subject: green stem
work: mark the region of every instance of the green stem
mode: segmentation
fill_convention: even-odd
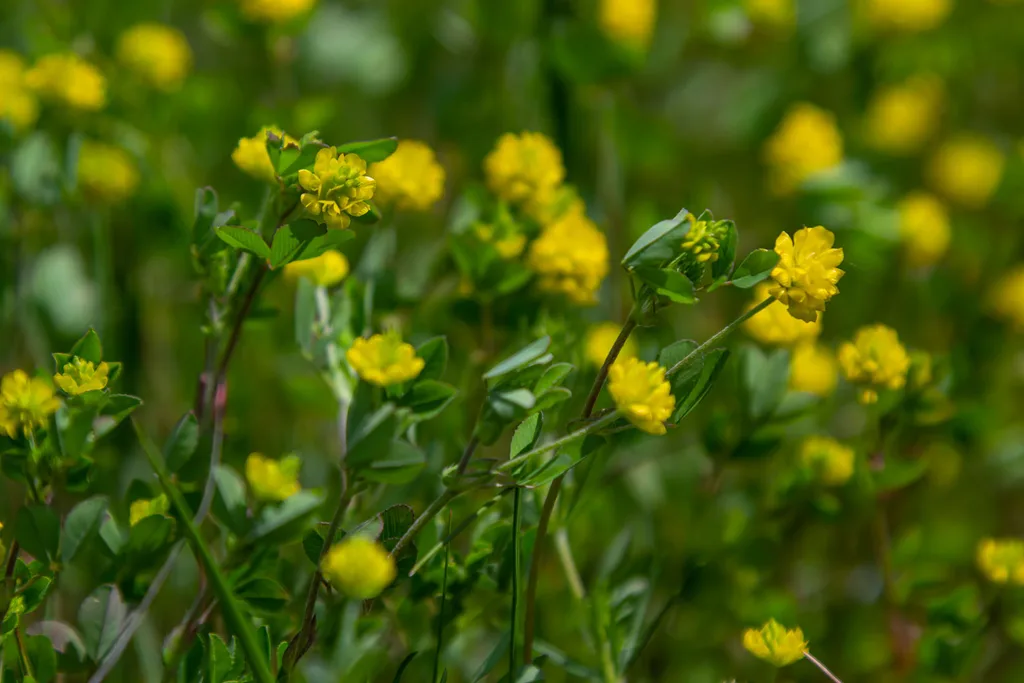
[[[398,541],[390,553],[392,557],[397,556],[403,548],[407,546],[430,521],[452,500],[460,493],[451,489],[447,489],[425,509],[423,513],[417,518],[402,537]]]
[[[548,443],[510,459],[496,468],[497,472],[506,472],[514,468],[521,463],[539,455],[561,448],[590,434],[610,424],[621,416],[617,410],[612,412],[580,429],[570,433],[559,439]]]
[[[516,677],[516,639],[517,631],[519,592],[519,576],[521,560],[521,540],[519,531],[521,519],[521,488],[517,486],[514,490],[513,499],[513,510],[512,529],[513,551],[512,589],[511,604],[510,629],[509,664],[509,681],[514,681]]]
[[[683,368],[695,358],[704,353],[707,349],[720,341],[729,334],[737,327],[756,314],[768,307],[771,303],[775,301],[774,297],[769,297],[741,315],[692,351],[685,357],[667,370],[666,375],[671,376]]]
[[[586,595],[586,591],[573,557],[566,529],[564,526],[557,530],[554,536],[556,551],[560,560],[567,579],[574,596],[578,600],[583,600]]]
[[[804,651],[804,657],[813,663],[827,677],[834,683],[842,683],[842,681],[830,671],[816,658],[808,651]]]
[[[26,678],[31,676],[34,680],[34,676],[30,661],[26,651],[23,639],[21,626],[15,627],[15,638],[19,654]]]

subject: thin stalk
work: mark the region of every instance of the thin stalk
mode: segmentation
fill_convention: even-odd
[[[434,500],[414,522],[396,544],[390,553],[392,557],[397,556],[418,534],[445,506],[460,493],[451,489],[446,489],[438,498]]]
[[[842,681],[828,669],[825,665],[812,655],[809,651],[805,651],[803,656],[810,661],[827,677],[834,683],[842,683]]]
[[[580,429],[570,433],[557,440],[545,444],[508,460],[497,467],[495,471],[506,472],[514,468],[523,462],[533,457],[561,448],[590,434],[601,429],[617,419],[621,416],[617,410],[612,412]]]
[[[567,530],[563,527],[558,529],[554,536],[556,551],[563,567],[567,579],[574,596],[578,600],[583,600],[587,594],[581,577],[572,555],[571,547],[569,542]]]
[[[444,619],[446,599],[449,559],[450,557],[450,545],[445,545],[445,553],[443,577],[441,589],[441,601],[438,619],[438,626],[436,639],[437,643],[435,653],[431,683],[438,683],[438,678],[440,671],[440,662],[443,645]],[[449,536],[451,536],[451,515],[449,512]]]
[[[16,641],[19,654],[26,678],[31,677],[34,679],[34,676],[30,661],[25,647],[22,635],[22,629],[20,625],[14,629]]]
[[[666,375],[671,376],[683,368],[692,360],[705,352],[708,347],[712,346],[723,339],[741,324],[768,306],[776,300],[772,297],[769,297],[749,310],[742,314],[692,351],[680,361],[667,370]]]
[[[479,444],[479,439],[474,435],[467,444],[458,464],[457,471],[460,475],[464,473],[475,451]]]
[[[514,681],[516,677],[516,641],[518,614],[519,590],[519,576],[521,560],[521,540],[519,531],[521,519],[521,488],[517,486],[514,490],[513,501],[512,535],[513,549],[512,593],[511,600],[509,662],[509,681]]]
[[[581,418],[585,419],[591,416],[604,384],[611,366],[613,365],[637,324],[635,317],[635,308],[630,314],[608,353],[596,377],[585,404]]]

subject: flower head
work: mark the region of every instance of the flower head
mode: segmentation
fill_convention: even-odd
[[[367,339],[361,337],[356,339],[346,354],[346,358],[361,379],[380,386],[387,386],[408,381],[417,377],[425,365],[425,361],[416,355],[416,350],[409,344],[403,342],[397,333],[390,332],[385,334],[377,334]]]
[[[827,486],[838,486],[847,482],[853,473],[854,465],[854,450],[828,437],[818,436],[812,436],[805,439],[801,445],[799,455],[801,465],[818,481]]]
[[[587,361],[596,368],[600,368],[618,337],[622,326],[611,322],[603,322],[598,324],[591,326],[586,335],[584,354]],[[629,336],[618,354],[617,362],[621,362],[631,358],[637,358],[636,341]]]
[[[60,407],[60,400],[55,396],[52,388],[45,380],[38,378],[31,378],[23,370],[15,370],[0,379],[0,431],[6,432],[11,438],[16,438],[19,428],[27,435],[36,428],[42,428],[46,426],[50,416]]]
[[[878,324],[859,328],[852,342],[846,342],[840,346],[838,356],[840,365],[847,380],[862,387],[859,400],[864,403],[872,403],[878,400],[878,389],[896,390],[902,388],[905,384],[910,364],[910,357],[898,338],[896,331],[884,325]]]
[[[933,195],[923,192],[913,192],[905,197],[898,205],[900,233],[910,265],[921,267],[933,265],[943,256],[948,248],[951,237],[951,230],[949,216],[944,205]]]
[[[798,628],[788,630],[772,618],[762,626],[760,630],[749,629],[744,632],[743,641],[744,648],[757,657],[766,661],[777,667],[786,666],[802,658],[807,647],[802,630]]]
[[[657,0],[601,0],[599,8],[599,22],[603,31],[614,40],[633,47],[644,49],[649,45],[654,30],[657,11]]]
[[[321,149],[316,155],[313,172],[303,169],[298,172],[299,183],[304,192],[300,197],[300,202],[307,213],[329,228],[342,229],[349,227],[351,218],[362,216],[370,211],[370,205],[366,202],[374,196],[376,181],[368,175],[365,161],[356,154],[338,154],[335,147]]]
[[[789,346],[816,339],[821,333],[821,316],[817,315],[812,323],[794,317],[782,302],[775,300],[764,309],[745,321],[743,327],[747,334],[762,344],[774,346]],[[767,282],[762,282],[755,289],[754,298],[745,309],[749,310],[770,296],[773,285]]]
[[[97,365],[76,356],[72,361],[64,365],[62,373],[54,375],[54,381],[67,395],[76,396],[91,391],[101,390],[107,386],[108,381],[109,365],[103,361]]]
[[[528,198],[523,205],[524,212],[541,226],[546,226],[569,214],[585,214],[586,210],[585,204],[574,186],[565,184],[540,190]]]
[[[165,494],[161,494],[151,499],[140,499],[135,501],[130,505],[129,516],[130,526],[134,526],[147,517],[159,515],[165,515],[169,512],[170,506],[169,500]]]
[[[383,161],[372,164],[369,171],[378,184],[376,194],[382,203],[392,203],[399,210],[428,211],[444,194],[445,170],[437,161],[434,151],[425,143],[414,140],[402,140],[394,153]]]
[[[298,141],[286,134],[279,128],[275,126],[264,126],[257,134],[249,138],[241,138],[231,156],[232,160],[238,168],[247,174],[259,180],[266,182],[275,182],[277,175],[267,148],[268,134],[272,133],[279,137],[283,137],[284,145],[298,147]]]
[[[350,597],[360,599],[370,599],[376,597],[394,581],[397,571],[395,561],[380,543],[366,537],[357,535],[349,535],[329,550],[322,563],[322,570],[325,577],[341,591]]]
[[[675,399],[671,392],[670,384],[666,379],[666,369],[655,362],[646,363],[636,358],[630,358],[613,364],[609,371],[609,382],[608,387],[617,408],[634,426],[650,434],[661,435],[666,433],[665,421],[671,418],[675,405]]]
[[[1024,585],[1024,542],[1014,539],[994,539],[990,538],[980,541],[977,550],[977,561],[979,568],[986,578],[995,583],[1005,584],[1011,582],[1018,585]]]
[[[121,202],[133,194],[139,183],[139,174],[132,157],[123,149],[100,142],[84,140],[79,148],[77,172],[78,182],[85,196],[100,203],[111,204]]]
[[[843,159],[843,141],[833,114],[808,103],[798,103],[789,110],[776,130],[766,143],[764,152],[766,160],[772,172],[772,184],[777,194],[790,194],[808,178],[837,166]]]
[[[38,116],[38,103],[34,94],[29,90],[25,76],[26,72],[24,62],[19,54],[5,50],[0,50],[0,92],[3,92],[3,97],[0,101],[0,121],[8,120],[15,130],[21,132],[30,128],[35,122]]]
[[[796,21],[796,9],[794,0],[746,0],[744,4],[747,14],[752,21],[759,24],[763,24],[779,28],[790,28]]]
[[[885,31],[918,32],[931,29],[941,24],[952,9],[952,0],[864,0],[863,5],[865,16],[869,24],[874,28]]]
[[[305,277],[319,287],[331,287],[341,282],[349,273],[349,262],[342,253],[334,250],[329,250],[316,257],[300,261],[294,261],[286,265],[284,271],[287,277],[295,279]]]
[[[988,295],[988,308],[998,317],[1007,320],[1013,324],[1016,329],[1024,332],[1024,265],[1019,265],[1000,278]]]
[[[106,78],[97,68],[74,53],[48,55],[39,59],[26,75],[26,84],[42,97],[81,111],[98,111],[106,105]]]
[[[787,306],[791,315],[807,322],[815,322],[818,313],[825,311],[825,303],[838,293],[837,283],[845,272],[837,267],[843,262],[843,249],[833,247],[835,235],[822,226],[798,230],[792,239],[787,232],[782,232],[777,238],[774,251],[779,255],[779,263],[771,272],[771,277],[777,285],[770,290],[770,294]]]
[[[962,135],[944,143],[930,160],[927,174],[933,186],[942,194],[954,201],[969,208],[980,208],[985,205],[1000,184],[1006,159],[1002,151],[991,142],[983,137],[971,135]]]
[[[838,365],[835,355],[826,347],[812,343],[804,343],[797,346],[793,351],[790,364],[789,388],[795,391],[807,393],[822,397],[830,396],[836,388],[838,377]]]
[[[513,202],[524,202],[537,195],[552,191],[561,184],[565,173],[561,152],[547,136],[533,132],[524,132],[520,134],[506,133],[500,137],[494,148],[483,161],[488,185],[493,192],[503,199]]]
[[[937,129],[943,97],[942,81],[933,76],[922,75],[913,77],[902,83],[881,88],[874,94],[867,106],[865,122],[867,143],[881,151],[896,155],[908,154],[920,149]]]
[[[681,245],[683,250],[687,252],[699,263],[712,263],[718,260],[719,256],[718,251],[727,232],[726,223],[713,221],[698,220],[690,214],[690,228]]]
[[[185,78],[192,62],[192,53],[190,47],[183,34],[173,27],[155,23],[140,23],[126,30],[118,39],[117,54],[119,61],[152,86],[167,91],[178,90]]]
[[[301,468],[301,459],[295,455],[291,455],[279,460],[274,460],[266,457],[260,453],[253,453],[248,456],[245,465],[245,476],[252,494],[257,500],[267,502],[282,502],[302,490],[298,479],[299,472]]]
[[[266,23],[282,23],[306,12],[314,6],[317,0],[239,0],[242,13],[246,18],[252,21]]]
[[[531,245],[526,265],[539,276],[539,286],[541,290],[564,294],[577,304],[588,305],[596,302],[596,294],[608,270],[608,251],[605,237],[588,217],[581,214],[568,214],[544,229],[539,237]]]

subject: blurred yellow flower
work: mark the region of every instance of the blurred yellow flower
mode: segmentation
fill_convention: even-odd
[[[321,149],[316,155],[313,172],[303,169],[298,172],[299,185],[305,192],[300,195],[300,202],[307,213],[329,228],[344,229],[350,225],[351,217],[363,216],[371,210],[368,201],[374,196],[376,181],[368,175],[365,161],[356,154],[338,154],[335,147]]]
[[[74,53],[44,55],[26,74],[26,84],[41,96],[48,99],[82,111],[98,111],[106,105],[106,78],[97,68]]]
[[[690,218],[691,226],[682,243],[681,248],[692,255],[698,263],[706,263],[718,261],[719,256],[718,251],[726,233],[725,225],[721,222],[711,222],[695,219],[691,213]]]
[[[319,287],[331,287],[341,282],[349,274],[349,264],[347,259],[341,252],[330,250],[314,258],[288,263],[284,270],[286,276],[292,279],[296,279],[300,277],[305,277]]]
[[[514,259],[522,253],[527,239],[525,234],[514,231],[514,227],[502,222],[497,226],[493,224],[478,223],[473,228],[475,234],[482,241],[492,244],[501,257],[507,260]]]
[[[875,403],[878,399],[878,389],[896,390],[902,388],[905,384],[910,364],[910,357],[898,338],[896,331],[884,325],[877,324],[861,327],[857,332],[852,342],[844,342],[839,349],[838,356],[841,367],[847,380],[862,387],[859,398],[862,403]]]
[[[278,461],[266,457],[260,453],[252,453],[247,457],[245,465],[245,476],[252,494],[257,500],[265,502],[282,502],[302,490],[298,478],[301,467],[301,459],[295,455],[290,455]]]
[[[621,326],[611,322],[602,322],[590,327],[586,335],[584,354],[587,361],[596,368],[601,367],[618,336],[621,330]],[[617,363],[637,357],[636,341],[629,336],[618,354]]]
[[[776,285],[770,290],[770,294],[787,306],[791,315],[807,322],[814,322],[819,312],[824,312],[826,302],[838,293],[837,283],[845,272],[837,267],[842,263],[844,257],[843,248],[833,248],[835,236],[832,232],[821,226],[799,229],[792,238],[784,231],[777,238],[774,250],[780,257],[777,265],[770,273]]]
[[[655,26],[657,11],[657,0],[601,0],[599,8],[599,23],[603,31],[612,39],[630,46],[643,49],[649,45]]]
[[[264,126],[257,134],[249,138],[241,138],[231,156],[232,160],[238,168],[247,174],[259,180],[272,183],[276,181],[277,173],[271,161],[267,147],[268,134],[272,133],[279,137],[283,137],[284,147],[298,147],[298,141],[286,134],[276,126]]]
[[[403,342],[397,333],[392,331],[385,334],[377,334],[367,339],[361,337],[356,339],[346,354],[346,358],[361,379],[379,386],[387,386],[411,380],[417,377],[425,365],[425,361],[416,355],[416,350],[409,344]]]
[[[952,200],[969,208],[980,208],[985,205],[1000,184],[1006,159],[1001,150],[989,140],[980,136],[963,134],[944,143],[930,160],[927,172],[932,185],[941,193]]]
[[[864,14],[869,24],[876,29],[886,31],[894,31],[917,32],[931,29],[941,24],[952,10],[952,0],[862,0]]]
[[[821,331],[820,314],[811,323],[794,317],[783,303],[776,300],[742,324],[745,332],[757,341],[765,345],[782,346],[789,346],[816,339]],[[749,310],[770,296],[774,284],[763,282],[756,287],[753,299],[744,310]]]
[[[252,21],[268,23],[282,23],[308,11],[316,4],[317,0],[239,0],[242,13],[246,18]]]
[[[368,171],[377,182],[377,197],[384,203],[392,203],[398,210],[427,211],[443,196],[445,179],[445,170],[437,161],[434,151],[425,143],[414,140],[402,140],[394,153],[383,161],[372,164]]]
[[[981,541],[977,549],[977,561],[979,568],[986,578],[995,583],[1005,584],[1011,582],[1018,585],[1024,585],[1024,542],[1016,539],[995,539],[989,538]]]
[[[943,99],[943,84],[936,76],[920,75],[911,78],[902,83],[879,88],[868,103],[865,116],[865,133],[868,144],[877,149],[892,154],[908,154],[919,150],[937,130]]]
[[[87,197],[102,203],[115,203],[125,200],[133,194],[139,184],[139,175],[134,161],[130,155],[121,148],[95,141],[86,140],[81,143],[78,154],[77,179],[83,194]]]
[[[140,23],[126,30],[118,39],[117,54],[119,61],[152,86],[167,91],[177,90],[185,79],[192,62],[192,53],[189,45],[183,34],[175,28],[157,23]]]
[[[998,317],[1008,321],[1018,330],[1024,331],[1024,265],[1018,265],[1000,278],[990,292],[988,298],[989,309]]]
[[[170,505],[169,500],[165,494],[161,494],[151,499],[140,499],[135,501],[130,505],[129,516],[130,526],[134,526],[147,517],[159,515],[167,515],[170,509]]]
[[[754,22],[780,28],[787,28],[792,26],[796,19],[796,9],[794,0],[745,0],[745,6],[748,17]]]
[[[807,647],[801,628],[797,628],[788,630],[772,618],[759,629],[748,629],[744,632],[743,641],[744,648],[757,657],[766,661],[777,667],[786,666],[802,658]]]
[[[31,378],[23,370],[14,370],[3,377],[0,381],[0,431],[6,432],[11,438],[16,438],[19,428],[27,435],[36,428],[42,428],[47,425],[49,418],[60,406],[60,400],[56,397],[52,388],[45,380],[38,378]]]
[[[523,205],[524,212],[541,226],[546,226],[558,219],[570,214],[582,214],[586,213],[586,208],[575,187],[571,185],[563,184],[547,189],[543,189],[528,198]]]
[[[107,386],[108,381],[109,365],[103,361],[97,366],[92,363],[76,356],[72,361],[64,365],[62,373],[54,375],[54,381],[67,395],[76,396],[91,391],[101,390]]]
[[[803,468],[811,474],[815,480],[827,486],[839,486],[847,482],[853,473],[855,456],[853,450],[831,438],[822,436],[812,436],[807,438],[802,442],[799,453],[800,462]]]
[[[547,136],[533,132],[524,132],[520,134],[504,133],[483,162],[488,185],[493,192],[503,199],[514,202],[523,202],[552,191],[561,185],[565,173],[561,152]]]
[[[324,558],[321,569],[324,575],[336,588],[349,597],[359,599],[368,599],[375,598],[394,581],[397,571],[395,561],[381,544],[371,539],[357,535],[349,535],[330,549]]]
[[[833,114],[809,103],[799,103],[792,106],[765,145],[764,155],[771,172],[771,185],[777,194],[788,194],[793,192],[807,179],[821,172],[826,171],[840,164],[843,158],[843,141]]]
[[[17,132],[23,132],[31,127],[38,118],[38,103],[36,97],[28,88],[25,77],[26,72],[24,62],[19,54],[6,50],[0,50],[0,92],[2,96],[0,100],[0,120],[8,120]]]
[[[666,433],[665,421],[670,418],[675,407],[675,399],[671,392],[670,384],[666,379],[666,369],[655,362],[646,363],[636,358],[628,358],[612,365],[609,371],[608,388],[618,410],[635,426],[645,432],[655,435],[662,435]]]
[[[588,217],[582,214],[568,214],[546,227],[531,245],[527,261],[528,267],[539,276],[539,288],[544,291],[564,294],[573,302],[582,305],[595,304],[597,292],[608,270],[609,255],[605,236]]]
[[[944,205],[933,195],[923,192],[914,192],[909,194],[898,204],[900,233],[909,263],[914,266],[921,267],[933,265],[946,253],[951,239],[951,230],[949,216]]]
[[[803,392],[822,397],[830,396],[835,390],[838,380],[838,363],[834,354],[826,347],[812,343],[803,343],[796,347],[792,354],[790,367],[789,386],[793,391]]]

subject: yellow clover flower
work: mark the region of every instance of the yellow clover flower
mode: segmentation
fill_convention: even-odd
[[[843,141],[833,114],[809,103],[799,103],[792,106],[765,145],[764,154],[771,171],[771,185],[777,194],[783,195],[792,193],[806,180],[817,174],[837,166],[843,160]]]
[[[749,629],[744,632],[743,641],[744,648],[757,657],[766,661],[777,667],[784,667],[797,661],[803,657],[808,645],[800,628],[787,629],[772,618],[759,629]]]
[[[1024,264],[1016,267],[1004,275],[998,280],[988,296],[988,305],[993,314],[1010,322],[1016,329],[1024,331]]]
[[[540,190],[525,201],[522,208],[526,214],[541,226],[546,226],[569,214],[585,214],[587,208],[575,187],[563,184],[550,188]]]
[[[391,203],[399,210],[428,211],[444,194],[445,170],[437,161],[434,151],[425,143],[414,140],[401,140],[395,152],[383,161],[372,164],[368,171],[377,182],[376,195],[382,203]]]
[[[483,161],[488,187],[502,199],[513,202],[522,202],[551,191],[560,186],[565,174],[561,152],[547,136],[534,132],[524,132],[520,134],[506,133],[500,137],[494,148]]]
[[[366,537],[357,535],[350,535],[332,547],[324,558],[321,569],[325,577],[337,588],[349,597],[360,599],[368,599],[375,598],[394,581],[397,571],[395,561],[380,543]]]
[[[28,374],[21,370],[15,370],[0,379],[0,429],[12,438],[16,438],[19,428],[27,435],[36,428],[43,428],[47,425],[49,418],[60,406],[60,400],[55,395],[53,389],[45,380],[38,378],[30,378]]]
[[[794,317],[782,302],[775,300],[764,309],[745,321],[743,325],[744,331],[754,339],[763,344],[773,346],[791,346],[816,339],[821,334],[821,316],[817,315],[812,323]],[[745,307],[748,311],[772,295],[773,283],[763,282],[758,284],[754,291],[754,299]]]
[[[938,126],[943,97],[943,84],[937,77],[926,75],[919,75],[899,84],[880,88],[868,103],[865,118],[865,132],[868,143],[876,149],[890,154],[903,155],[918,151],[935,132]]]
[[[134,526],[147,517],[159,515],[165,515],[169,512],[170,506],[169,500],[165,494],[161,494],[151,499],[142,499],[134,501],[130,506],[129,515],[130,526]]]
[[[644,49],[649,45],[655,25],[657,12],[657,0],[601,0],[599,8],[599,23],[602,29],[611,39],[633,47]]]
[[[795,24],[796,16],[796,9],[794,0],[746,0],[745,7],[748,16],[753,22],[779,28],[789,28]]]
[[[139,175],[135,163],[130,155],[121,148],[100,142],[85,140],[80,146],[78,156],[77,179],[83,193],[87,197],[100,203],[111,204],[121,202],[133,194],[139,184]]]
[[[306,12],[314,6],[317,0],[240,0],[240,8],[244,16],[251,21],[266,23],[282,23]]]
[[[946,142],[930,160],[927,173],[933,187],[952,200],[966,207],[976,209],[985,206],[1001,182],[1006,159],[1002,151],[987,139],[974,135],[961,135]]]
[[[689,217],[691,224],[682,244],[682,249],[692,255],[698,263],[709,263],[717,261],[719,257],[718,251],[726,233],[725,225],[721,222],[711,222],[695,219],[691,213]]]
[[[838,293],[837,283],[845,272],[837,267],[843,262],[843,248],[833,248],[835,236],[832,232],[821,226],[799,229],[791,239],[787,232],[782,232],[777,238],[774,251],[780,256],[777,266],[770,273],[776,285],[770,289],[770,294],[787,306],[791,315],[807,322],[814,322],[819,312],[824,312],[826,302]]]
[[[301,468],[301,459],[295,455],[288,456],[278,461],[266,457],[259,453],[253,453],[248,456],[245,465],[245,476],[252,494],[257,500],[265,502],[282,502],[302,490],[298,479],[299,472]]]
[[[807,438],[802,442],[799,453],[801,465],[809,472],[813,474],[815,479],[826,486],[839,486],[847,482],[853,473],[855,456],[852,449],[830,438],[821,436],[812,436]]]
[[[612,365],[609,371],[609,381],[608,388],[618,410],[635,426],[645,432],[655,435],[662,435],[666,433],[665,421],[670,418],[675,407],[675,399],[671,392],[670,384],[666,379],[666,369],[655,362],[646,363],[636,358],[629,358]]]
[[[383,334],[376,334],[369,338],[357,338],[346,354],[346,358],[361,379],[380,386],[388,386],[408,381],[417,377],[425,365],[425,361],[417,356],[414,347],[407,343],[402,342],[398,334],[394,332]]]
[[[944,255],[948,248],[951,237],[950,219],[945,206],[934,196],[925,192],[913,192],[905,197],[898,205],[900,233],[909,262],[912,266],[923,267],[933,265]]]
[[[338,154],[335,147],[321,149],[317,154],[312,172],[301,168],[298,173],[299,184],[305,192],[300,197],[300,202],[307,213],[329,228],[344,229],[350,225],[351,217],[358,217],[370,212],[370,205],[366,202],[374,196],[376,181],[368,175],[365,161],[356,154]]]
[[[977,550],[977,561],[979,568],[986,578],[995,583],[1005,584],[1011,582],[1018,585],[1024,585],[1024,542],[1014,539],[994,539],[990,538],[980,541]]]
[[[621,330],[621,326],[611,322],[604,322],[591,326],[587,333],[584,350],[584,356],[589,363],[596,368],[601,367],[618,336]],[[631,358],[637,358],[636,342],[632,336],[626,340],[618,355],[617,362],[621,362]]]
[[[27,85],[41,96],[59,103],[66,104],[75,109],[83,111],[98,111],[106,105],[106,78],[97,68],[74,53],[48,55],[39,59],[25,75]]]
[[[275,126],[265,126],[255,135],[248,138],[241,138],[231,156],[232,160],[239,169],[256,179],[272,183],[276,181],[277,174],[269,155],[266,145],[269,132],[284,139],[284,147],[291,147],[298,148],[298,141],[286,134],[279,128]]]
[[[126,30],[118,39],[117,54],[119,61],[152,86],[167,91],[178,90],[185,79],[191,65],[192,53],[189,45],[183,34],[175,28],[157,23],[140,23]]]
[[[75,357],[72,361],[64,365],[62,373],[54,375],[53,380],[67,395],[76,396],[91,391],[101,390],[107,386],[108,381],[109,365],[103,361],[97,366],[90,361]]]
[[[822,397],[826,397],[834,393],[838,380],[838,365],[835,355],[826,347],[812,343],[801,343],[795,348],[792,354],[790,365],[789,388],[794,391],[807,393]]]
[[[294,279],[305,277],[319,287],[332,287],[341,282],[348,274],[350,270],[348,261],[342,253],[334,250],[329,250],[314,258],[288,263],[284,269],[285,276]]]
[[[910,364],[909,354],[900,342],[896,331],[884,325],[878,324],[859,328],[852,342],[845,342],[839,349],[838,358],[845,377],[851,382],[863,386],[858,398],[863,403],[875,403],[878,399],[877,390],[881,388],[895,390],[902,388],[905,384]]]
[[[539,276],[539,288],[544,291],[564,294],[573,302],[582,305],[596,304],[596,294],[608,270],[609,253],[605,236],[588,217],[582,214],[568,214],[544,229],[541,234],[531,245],[526,265]]]
[[[943,22],[952,9],[952,0],[862,0],[864,14],[869,24],[876,29],[886,31],[919,32],[934,28]]]
[[[8,120],[16,131],[23,132],[31,127],[38,118],[38,103],[36,97],[28,88],[25,77],[26,71],[23,59],[16,53],[6,50],[0,50],[0,92],[4,93],[0,101],[0,120]]]

